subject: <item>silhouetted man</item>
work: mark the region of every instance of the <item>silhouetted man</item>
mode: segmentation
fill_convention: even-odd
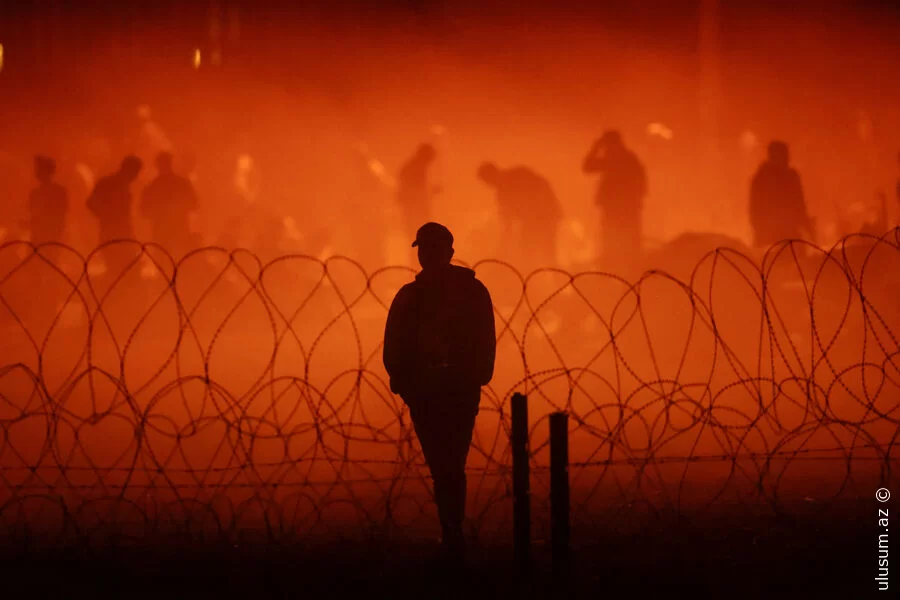
[[[815,234],[812,220],[808,214],[801,182],[799,175],[789,164],[789,150],[786,143],[776,140],[769,143],[767,160],[760,165],[752,179],[750,188],[749,217],[753,233],[754,245],[761,248],[769,246],[783,240],[803,238],[805,233],[810,240],[814,240]]]
[[[126,156],[117,172],[99,179],[86,203],[88,209],[99,222],[99,245],[117,239],[130,239],[134,237],[131,217],[132,199],[130,187],[140,173],[142,166],[141,160],[134,156]],[[123,266],[123,261],[118,259],[119,254],[113,248],[104,253],[107,268],[114,275],[114,271]]]
[[[53,181],[56,170],[56,165],[53,159],[40,155],[35,157],[34,162],[35,176],[39,183],[37,187],[30,193],[29,202],[29,225],[32,243],[36,245],[49,242],[62,242],[69,208],[69,201],[66,189],[61,185]],[[59,248],[49,248],[42,251],[52,256],[57,256]]]
[[[465,466],[480,400],[480,388],[489,383],[493,375],[496,343],[492,302],[489,292],[472,270],[451,264],[453,253],[453,236],[445,226],[431,222],[420,227],[414,242],[422,269],[413,282],[402,287],[394,299],[387,318],[384,341],[383,359],[393,393],[397,393],[409,408],[414,426],[433,479],[435,496],[442,528],[445,557],[457,565],[462,561],[465,547],[462,529],[466,498]]]
[[[478,171],[478,177],[488,185],[495,188],[500,220],[522,252],[521,258],[531,267],[541,267],[556,263],[557,231],[562,212],[559,202],[548,181],[527,167],[519,166],[500,170],[495,164],[488,162],[481,165]]]
[[[141,204],[141,213],[150,221],[153,240],[161,245],[177,259],[190,249],[191,239],[191,216],[198,208],[198,200],[193,185],[190,180],[175,173],[173,169],[173,154],[166,152],[160,152],[156,159],[158,174],[147,186],[143,192]]]
[[[432,196],[437,192],[439,188],[429,185],[428,170],[437,155],[433,146],[429,144],[421,144],[413,157],[406,162],[399,172],[397,184],[397,199],[403,218],[403,224],[406,230],[411,231],[430,217]]]
[[[583,172],[587,174],[600,173],[602,177],[596,196],[596,202],[601,210],[603,225],[602,230],[604,259],[610,261],[632,262],[641,255],[643,248],[642,216],[644,199],[647,191],[646,171],[637,156],[624,145],[621,135],[618,131],[609,130],[594,143],[583,162]]]

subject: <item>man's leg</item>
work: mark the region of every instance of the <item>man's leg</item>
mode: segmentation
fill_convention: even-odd
[[[464,520],[467,495],[467,480],[465,470],[466,462],[471,443],[474,424],[474,415],[460,414],[448,419],[445,441],[446,445],[441,457],[440,472],[442,498],[440,500],[444,507],[442,523],[445,529],[450,545],[462,544],[462,524]]]
[[[638,263],[642,260],[644,247],[642,215],[639,211],[628,215],[628,228],[629,244],[628,242],[629,262]]]
[[[619,241],[616,236],[617,232],[615,223],[613,217],[608,210],[602,209],[600,235],[601,233],[601,250],[600,255],[601,261],[604,265],[608,265],[616,260]]]
[[[474,411],[461,411],[457,413],[442,413],[431,415],[425,413],[414,420],[418,438],[432,475],[435,499],[442,528],[445,549],[458,555],[463,549],[462,523],[464,519],[467,490],[465,467],[474,428],[475,416]]]

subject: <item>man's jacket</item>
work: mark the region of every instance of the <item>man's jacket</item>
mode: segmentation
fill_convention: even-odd
[[[408,405],[412,399],[449,392],[476,389],[489,383],[493,375],[496,342],[492,301],[486,287],[476,278],[473,270],[449,264],[445,269],[419,272],[414,281],[402,287],[394,299],[389,312],[385,329],[383,358],[393,392],[399,394]]]
[[[134,237],[131,218],[131,206],[132,198],[128,183],[119,172],[99,179],[86,203],[87,208],[95,215],[99,223],[99,236],[101,243],[116,239],[126,239]]]
[[[749,217],[754,230],[754,243],[759,246],[766,246],[787,239],[801,238],[804,231],[810,232],[811,220],[807,212],[803,189],[799,175],[793,168],[780,166],[767,161],[760,166],[751,182]]]

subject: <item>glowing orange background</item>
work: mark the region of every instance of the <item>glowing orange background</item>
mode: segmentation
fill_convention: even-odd
[[[527,27],[500,19],[462,25],[439,37],[396,24],[379,29],[301,28],[294,22],[244,28],[240,42],[249,50],[236,65],[223,49],[221,70],[211,65],[209,43],[172,45],[161,26],[133,32],[139,46],[98,34],[56,84],[71,92],[58,95],[22,71],[6,20],[2,84],[17,92],[0,94],[3,163],[9,214],[21,216],[30,181],[31,156],[38,151],[55,156],[74,203],[69,243],[87,255],[97,235],[82,206],[87,190],[75,173],[81,162],[96,176],[113,171],[124,152],[137,152],[149,165],[157,148],[137,109],[145,105],[181,159],[193,154],[203,207],[198,228],[212,244],[239,201],[227,197],[240,155],[249,155],[259,169],[258,215],[291,216],[305,237],[281,250],[356,257],[369,267],[412,262],[411,232],[401,231],[391,188],[373,178],[373,159],[390,175],[427,139],[439,148],[433,176],[444,188],[433,214],[455,232],[458,259],[471,264],[486,258],[509,258],[495,230],[493,196],[473,175],[481,160],[530,165],[550,179],[566,211],[557,265],[571,272],[594,269],[601,223],[591,199],[596,181],[579,173],[580,159],[605,128],[618,127],[648,168],[650,187],[644,226],[654,248],[687,231],[710,231],[750,241],[745,209],[748,181],[773,137],[788,140],[825,247],[840,237],[838,217],[858,226],[880,190],[891,193],[896,178],[900,90],[893,74],[900,47],[889,22],[875,23],[855,13],[834,13],[817,20],[726,14],[718,42],[690,15],[671,25],[658,18],[640,32],[612,21],[536,18]],[[370,278],[380,302],[366,294],[349,319],[338,320],[306,357],[290,335],[274,352],[283,317],[265,312],[274,305],[289,316],[321,277],[321,262],[295,258],[268,267],[267,304],[231,264],[235,289],[218,285],[193,319],[199,341],[183,337],[177,365],[166,362],[181,332],[173,295],[160,278],[150,280],[162,303],[152,311],[140,294],[113,293],[103,306],[117,341],[130,344],[123,370],[132,404],[114,396],[111,382],[73,378],[91,347],[91,363],[118,375],[119,360],[101,321],[88,342],[90,302],[74,301],[68,326],[40,345],[58,305],[35,308],[24,327],[4,312],[3,443],[0,466],[46,466],[44,489],[59,481],[55,460],[78,467],[64,481],[86,486],[84,494],[109,495],[102,485],[124,485],[129,469],[98,477],[95,466],[116,467],[146,461],[129,484],[151,485],[159,467],[172,482],[196,487],[197,479],[182,469],[217,466],[213,489],[236,465],[246,486],[227,489],[238,498],[254,497],[259,481],[325,481],[326,489],[296,503],[360,494],[383,495],[398,468],[353,461],[397,459],[400,403],[385,387],[379,352],[386,303],[412,272],[398,267]],[[574,472],[572,500],[603,508],[635,495],[671,504],[670,493],[706,493],[691,477],[719,483],[733,464],[656,465],[656,457],[745,451],[771,455],[777,443],[802,444],[790,428],[807,425],[816,449],[855,447],[861,439],[841,424],[818,429],[801,383],[788,383],[781,393],[730,385],[747,377],[790,378],[796,370],[823,390],[830,417],[865,425],[865,445],[879,447],[897,430],[897,314],[887,292],[875,293],[887,324],[867,322],[842,270],[830,262],[815,330],[788,252],[779,258],[794,285],[769,292],[793,296],[791,318],[772,333],[761,326],[760,275],[749,285],[737,274],[754,270],[739,258],[711,276],[708,260],[693,288],[713,309],[719,334],[744,367],[735,368],[700,320],[710,309],[692,306],[679,284],[655,275],[640,290],[649,332],[636,318],[593,367],[614,382],[620,354],[640,377],[624,375],[617,393],[626,398],[643,380],[709,384],[688,394],[701,407],[652,425],[677,392],[655,383],[627,402],[645,410],[625,438],[637,449],[649,435],[660,454],[636,451],[655,465],[649,489],[633,490],[634,465],[605,466],[608,479],[621,470],[621,481],[594,490],[597,466]],[[533,322],[523,343],[530,310],[520,310],[511,335],[500,332],[498,375],[486,393],[471,468],[508,464],[508,449],[497,409],[515,388],[531,394],[537,464],[546,464],[546,413],[567,405],[583,422],[573,424],[571,456],[575,462],[630,458],[604,446],[604,438],[622,419],[614,391],[595,377],[585,378],[571,394],[564,370],[584,368],[610,339],[600,320],[632,315],[634,301],[625,285],[597,275],[578,280],[589,302],[567,292],[540,306],[569,276],[548,271],[527,284],[531,305],[544,327],[569,327],[549,334],[555,350]],[[307,350],[341,308],[334,293],[363,294],[369,277],[350,263],[338,260],[327,263],[336,284],[320,290],[292,328]],[[18,315],[34,302],[34,274],[44,270],[46,299],[64,299],[72,288],[43,264],[13,274],[25,247],[10,244],[1,249],[3,297]],[[828,497],[841,487],[846,464],[830,479],[834,463],[791,463],[795,497]],[[511,268],[482,263],[476,270],[491,289],[500,316],[512,314],[524,286]],[[714,397],[724,423],[751,428],[740,444],[713,435],[665,437],[710,408]],[[487,483],[473,483],[473,504],[508,516],[508,499],[498,469]],[[854,463],[862,490],[888,458],[869,447],[852,455],[882,460]],[[201,265],[220,252],[208,251],[187,261],[180,277],[195,276],[201,290],[214,279]],[[293,465],[318,439],[342,449],[339,457]],[[873,273],[896,273],[896,246],[880,245]],[[309,429],[317,420],[304,395],[327,399],[329,430]],[[673,255],[669,268],[685,280],[701,254]],[[248,392],[262,375],[300,378],[300,389],[281,382]],[[878,384],[873,407],[854,398],[870,375]],[[75,281],[81,276],[82,258],[65,252],[63,269]],[[777,422],[755,422],[759,403],[779,406]],[[255,283],[260,268],[247,254],[237,259]],[[9,471],[3,494],[33,475]],[[226,420],[258,435],[232,440]],[[245,305],[226,322],[244,291],[252,291]],[[43,414],[48,403],[57,403],[67,416]],[[191,304],[199,300],[198,290],[179,291]],[[746,477],[728,494],[748,494]],[[327,488],[342,477],[366,482]],[[135,422],[147,432],[136,451]],[[834,363],[823,370],[821,343]],[[802,340],[798,357],[784,341]],[[200,66],[194,69],[194,46],[202,46]],[[82,424],[94,412],[107,415],[96,423]],[[333,459],[346,469],[336,478]],[[357,388],[357,369],[368,372]],[[178,377],[195,378],[167,388]],[[343,445],[358,430],[362,439]]]

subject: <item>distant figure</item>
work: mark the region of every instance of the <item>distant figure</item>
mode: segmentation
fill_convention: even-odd
[[[99,244],[119,239],[134,239],[131,214],[132,206],[131,184],[136,180],[142,168],[141,159],[131,155],[124,158],[117,172],[99,179],[85,205],[98,221],[99,227]],[[113,249],[104,253],[107,270],[115,276],[118,268],[124,266],[117,253]]]
[[[481,165],[477,173],[480,179],[496,190],[496,196],[500,219],[512,239],[510,241],[521,249],[521,258],[531,267],[541,267],[556,264],[557,231],[562,215],[560,204],[549,182],[528,167],[518,166],[506,169],[499,169],[495,164],[488,162]]]
[[[418,248],[418,257],[422,270],[412,282],[402,287],[394,298],[386,322],[383,357],[392,392],[398,394],[409,408],[411,417],[434,483],[434,491],[443,533],[442,542],[445,557],[452,566],[460,565],[464,558],[465,545],[462,529],[466,499],[465,466],[480,400],[481,387],[488,384],[493,376],[496,340],[492,302],[489,292],[472,270],[451,264],[453,253],[453,235],[442,225],[431,222],[420,227],[412,246]]]
[[[421,144],[413,157],[406,162],[399,172],[397,184],[397,201],[403,217],[404,230],[411,231],[430,218],[432,197],[439,191],[438,187],[429,185],[428,170],[436,157],[436,152],[433,146],[429,144]]]
[[[175,173],[173,169],[173,155],[168,152],[161,152],[156,159],[158,174],[144,190],[140,207],[142,214],[150,221],[152,239],[164,247],[176,260],[189,251],[192,242],[191,229],[191,215],[198,210],[198,200],[194,187],[190,180]]]
[[[760,165],[752,179],[750,188],[749,217],[753,233],[754,246],[764,248],[784,240],[793,239],[803,239],[804,233],[811,242],[815,240],[814,224],[807,212],[803,189],[799,175],[790,165],[788,145],[784,142],[776,140],[769,143],[767,160]]]
[[[53,159],[40,155],[35,157],[34,162],[35,175],[40,185],[30,193],[29,202],[29,227],[32,243],[36,245],[49,242],[62,242],[69,209],[69,201],[67,190],[61,185],[53,181],[56,170],[56,164]],[[59,248],[47,249],[42,252],[57,256]]]
[[[614,130],[608,130],[594,143],[583,162],[583,172],[587,174],[603,174],[596,195],[596,202],[601,210],[602,218],[603,255],[605,261],[633,264],[643,252],[643,233],[642,220],[643,204],[647,191],[647,182],[645,170],[638,157],[625,146],[620,133]]]

